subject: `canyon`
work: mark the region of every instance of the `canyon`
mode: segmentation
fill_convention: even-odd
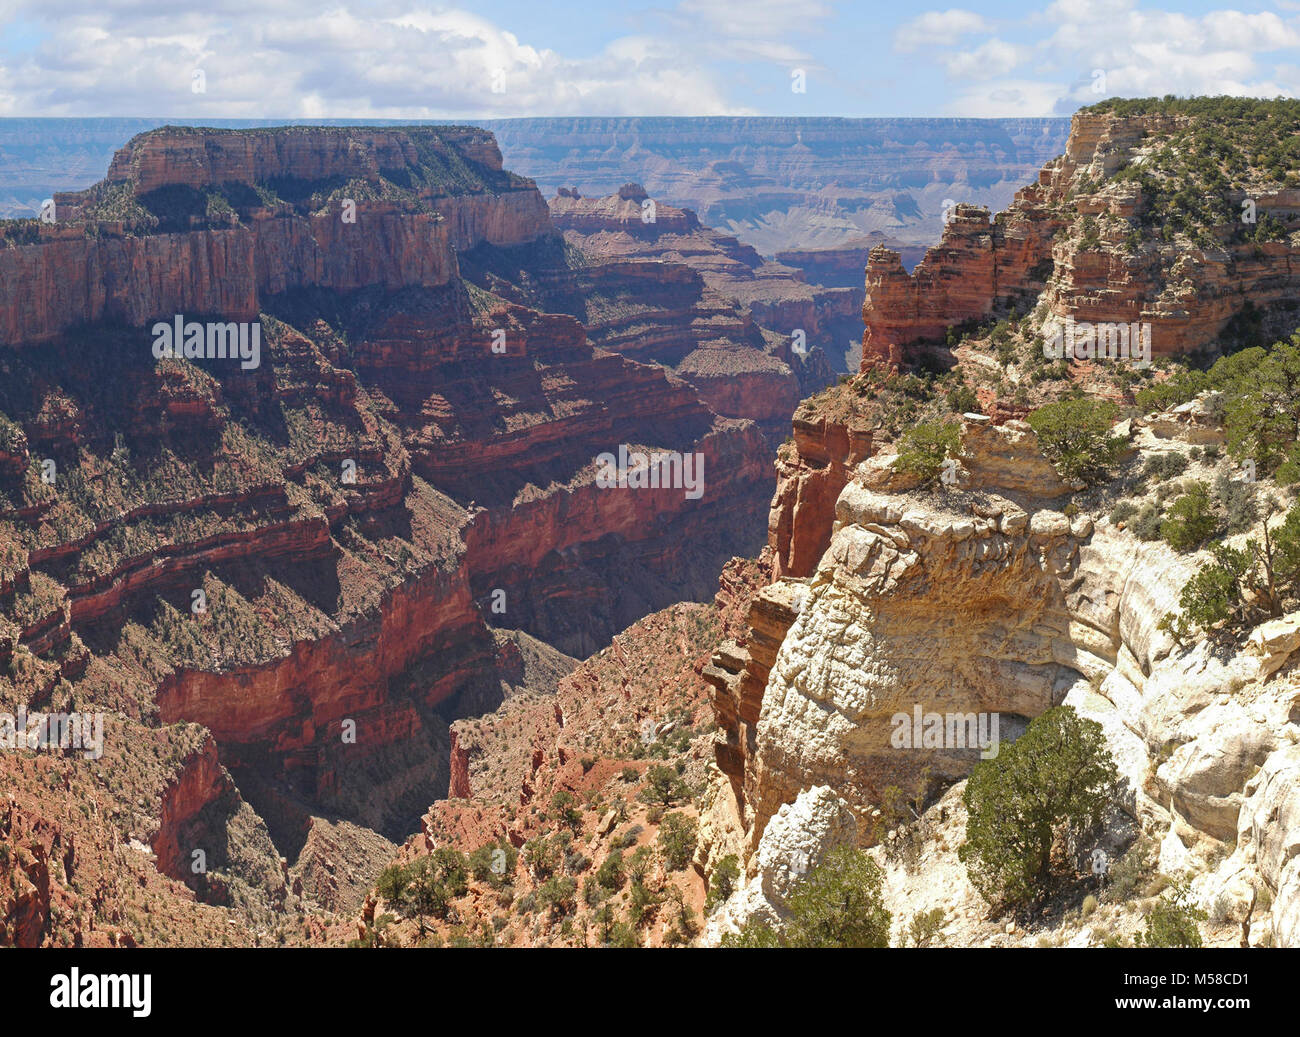
[[[930,244],[938,234],[946,198],[996,208],[1006,204],[1015,189],[1061,152],[1069,126],[1067,119],[713,118],[535,119],[487,120],[511,165],[530,174],[544,192],[575,185],[586,196],[608,195],[630,180],[673,205],[693,209],[705,224],[734,235],[767,255],[796,249],[834,249],[874,233],[910,246]],[[860,285],[861,262],[851,278]]]
[[[985,903],[958,857],[976,748],[898,748],[890,738],[895,713],[994,714],[1006,745],[1060,704],[1097,724],[1119,773],[1114,798],[1091,842],[1064,852],[1083,876],[1088,852],[1141,864],[1149,883],[1187,881],[1212,946],[1299,944],[1300,612],[1274,616],[1227,649],[1209,637],[1182,642],[1161,622],[1210,555],[1139,535],[1117,505],[1157,506],[1179,491],[1165,466],[1209,485],[1237,481],[1221,400],[1140,408],[1139,393],[1176,385],[1175,366],[1292,330],[1300,196],[1251,167],[1220,191],[1227,212],[1253,200],[1272,228],[1265,237],[1226,223],[1164,230],[1170,140],[1191,169],[1199,115],[1155,103],[1140,111],[1104,104],[1075,114],[1067,141],[1057,120],[593,120],[516,120],[471,127],[289,127],[147,130],[115,154],[102,184],[56,195],[57,222],[0,224],[0,539],[0,706],[106,713],[103,767],[52,754],[4,756],[0,830],[20,851],[0,883],[4,943],[113,946],[179,942],[486,946],[717,946],[754,925],[785,927],[803,877],[839,847],[861,848],[882,868],[884,897],[898,925],[936,911],[951,944],[1103,946],[1135,938],[1156,894],[1058,906],[1028,920]],[[1047,403],[1088,397],[1114,404],[1115,463],[1095,484],[1062,475],[1032,415]],[[262,365],[153,358],[148,323],[180,312],[261,323]],[[1043,360],[1041,342],[1064,322],[1150,322],[1155,370]],[[602,489],[598,457],[621,446],[702,456],[706,492]],[[400,902],[391,875],[465,854],[464,882],[433,919]],[[916,428],[939,423],[955,437],[942,481],[900,463]],[[909,141],[925,160],[900,170],[896,152]],[[1280,476],[1249,492],[1295,497]]]
[[[507,166],[534,179],[545,198],[572,186],[589,198],[613,195],[626,183],[638,183],[662,203],[694,211],[706,226],[715,227],[781,263],[799,268],[806,258],[811,283],[861,290],[865,255],[877,243],[899,250],[909,270],[940,233],[944,206],[963,201],[996,210],[1009,203],[1014,191],[1064,148],[1068,119],[573,118],[487,120],[478,124],[495,134]],[[163,125],[160,119],[3,119],[0,125],[0,217],[30,216],[54,193],[80,190],[104,175],[120,141]],[[272,120],[214,120],[206,124],[223,128],[271,126]]]
[[[108,710],[111,780],[94,798],[170,879],[186,882],[199,901],[246,911],[266,929],[272,916],[315,924],[302,896],[338,907],[361,894],[394,840],[407,834],[451,782],[449,719],[490,711],[511,695],[546,685],[640,617],[679,600],[712,597],[723,561],[755,548],[771,487],[770,448],[747,411],[772,419],[763,402],[721,416],[671,371],[598,347],[575,317],[514,302],[530,293],[495,270],[564,297],[578,282],[533,183],[506,172],[490,133],[455,127],[434,129],[155,130],[134,139],[115,157],[106,182],[58,197],[55,225],[9,224],[0,257],[0,325],[4,330],[4,701],[8,707]],[[263,362],[252,371],[220,360],[154,359],[149,323],[179,313],[260,322]],[[597,457],[623,443],[700,455],[708,478],[698,501],[674,489],[607,491],[596,485]],[[94,940],[95,918],[56,927],[27,923],[21,942]],[[330,878],[346,831],[367,846],[350,879]],[[58,756],[34,759],[28,781],[63,767]],[[207,870],[191,872],[190,856],[204,849]],[[156,755],[126,750],[142,741],[159,745]]]
[[[647,749],[699,782],[689,810],[699,834],[691,867],[647,879],[665,903],[698,905],[730,863],[741,871],[732,895],[710,906],[698,943],[713,946],[754,924],[784,926],[800,877],[837,846],[867,847],[884,872],[885,901],[898,923],[937,911],[945,940],[980,946],[1099,946],[1140,936],[1142,909],[1106,897],[1094,916],[1051,912],[1027,926],[991,912],[956,857],[966,818],[962,794],[979,749],[899,751],[890,739],[898,711],[1000,716],[1002,738],[1013,742],[1032,719],[1061,704],[1097,724],[1118,767],[1117,796],[1091,851],[1184,882],[1206,912],[1205,941],[1218,946],[1293,946],[1299,937],[1294,814],[1298,623],[1294,612],[1265,625],[1228,653],[1203,640],[1182,645],[1160,623],[1202,560],[1133,534],[1112,508],[1117,490],[1104,483],[1092,490],[1059,474],[1024,416],[1034,407],[991,379],[989,327],[1001,320],[1022,348],[1012,374],[1022,379],[1053,319],[1136,319],[1127,278],[1113,276],[1079,292],[1080,214],[1097,203],[1077,185],[1127,160],[1121,149],[1160,132],[1159,120],[1083,112],[1067,147],[995,222],[977,207],[957,206],[942,238],[910,276],[889,249],[875,249],[867,269],[863,371],[799,404],[780,450],[766,545],[739,589],[734,569],[713,603],[724,635],[703,662],[698,641],[680,647],[695,663],[677,702],[690,713],[689,738],[674,744],[659,731],[682,723],[650,689],[676,654],[659,649],[647,631],[671,620],[663,613],[619,640],[614,678],[602,683],[585,667],[551,700],[456,730],[461,779],[404,852],[416,859],[438,847],[471,847],[493,837],[529,845],[555,831],[546,794],[569,789],[578,800],[572,845],[595,864],[663,828],[621,790],[640,775]],[[1225,430],[1206,405],[1135,413],[1131,388],[1096,363],[1082,362],[1057,379],[1127,405],[1117,470],[1132,474],[1173,459],[1194,479],[1221,477]],[[973,381],[975,412],[957,413],[956,479],[933,487],[896,467],[901,435],[917,417],[895,413],[921,381],[905,371],[926,363]],[[1282,258],[1268,278],[1215,294],[1212,280],[1197,282],[1187,299],[1214,298],[1214,320],[1166,322],[1156,349],[1166,355],[1201,352],[1255,301],[1268,321],[1282,321],[1295,219],[1278,203],[1291,237],[1259,251]],[[566,186],[552,207],[571,214],[573,240],[623,242],[639,233],[637,191],[589,202]],[[503,941],[568,946],[591,937],[581,918],[563,931],[531,906],[546,884],[522,866],[510,879],[527,894],[523,932],[510,914]],[[500,901],[474,883],[459,915],[468,928],[500,918]],[[662,908],[643,932],[651,946],[681,938],[677,909]],[[712,762],[700,776],[700,683],[713,711]],[[920,813],[904,822],[885,814],[899,788]],[[358,926],[370,934],[386,905],[376,896]],[[1164,247],[1152,242],[1145,269],[1161,274]],[[913,828],[922,834],[911,859],[897,854]],[[673,233],[689,231],[684,214],[673,213]],[[614,777],[619,760],[633,763],[631,776]],[[963,325],[968,331],[958,344],[946,332]],[[650,740],[636,738],[648,715]]]

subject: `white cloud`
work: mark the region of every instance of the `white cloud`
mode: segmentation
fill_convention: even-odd
[[[894,34],[894,49],[903,52],[955,45],[963,36],[991,31],[992,26],[984,17],[974,12],[962,9],[950,9],[946,11],[935,11],[927,12],[900,26]]]
[[[734,60],[817,67],[794,40],[815,30],[831,9],[817,1],[759,0],[743,8],[716,0],[683,0],[677,8],[657,14],[657,30],[611,40],[601,51],[578,58],[533,45],[471,10],[413,8],[408,0],[344,1],[323,12],[296,0],[268,9],[249,0],[216,0],[202,8],[179,13],[161,0],[70,0],[52,21],[35,0],[1,0],[0,31],[12,19],[43,25],[51,32],[48,41],[0,60],[0,115],[161,115],[181,117],[485,117],[527,114],[751,114],[751,109],[731,102],[720,64]],[[191,90],[195,69],[205,72],[206,93]],[[773,83],[784,83],[785,67],[774,71]]]
[[[984,118],[1005,117],[1028,118],[1055,114],[1053,108],[1060,95],[1060,87],[1056,83],[1024,79],[1001,79],[969,88],[952,101],[947,108],[948,113],[955,116]]]
[[[1007,76],[1030,56],[1033,51],[996,39],[990,39],[971,51],[962,51],[940,56],[940,60],[949,75],[959,79],[982,80]]]
[[[1267,97],[1297,94],[1297,78],[1292,64],[1272,64],[1267,55],[1300,47],[1300,18],[1285,18],[1275,13],[1246,13],[1224,9],[1199,16],[1138,7],[1134,0],[1057,0],[1022,25],[1039,30],[1038,38],[1014,45],[994,38],[969,51],[950,51],[935,55],[936,62],[959,84],[959,94],[945,109],[953,115],[1061,115],[1110,96],[1211,95],[1220,94]],[[1031,78],[1014,78],[1011,72],[1022,68]]]

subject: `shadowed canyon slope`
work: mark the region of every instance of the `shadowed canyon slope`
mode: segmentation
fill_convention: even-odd
[[[120,150],[104,183],[59,198],[56,225],[6,224],[0,253],[3,443],[3,704],[11,711],[105,710],[107,758],[93,799],[168,876],[185,879],[203,901],[244,907],[260,919],[308,916],[307,901],[331,906],[365,887],[384,851],[344,863],[349,843],[405,835],[448,786],[448,720],[490,710],[515,691],[544,686],[642,615],[675,601],[712,597],[723,561],[754,548],[771,488],[769,449],[752,421],[714,414],[689,385],[664,371],[592,346],[578,320],[510,301],[524,290],[482,272],[509,255],[514,275],[564,293],[574,287],[544,201],[530,182],[505,171],[490,133],[465,127],[395,129],[153,130]],[[599,456],[623,445],[700,456],[703,491],[599,487]],[[259,357],[189,355],[158,356],[154,324],[256,322]],[[139,916],[79,901],[79,939],[140,939]],[[43,879],[20,941],[71,938],[51,928],[49,883]],[[5,754],[17,788],[61,766],[57,757],[36,757],[23,768]],[[194,849],[206,851],[207,871],[190,873]]]

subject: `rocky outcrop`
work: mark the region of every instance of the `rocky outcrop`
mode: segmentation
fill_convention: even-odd
[[[897,253],[879,245],[869,255],[864,306],[863,367],[914,362],[927,345],[942,343],[948,327],[980,321],[1015,306],[1022,313],[1042,301],[1036,324],[1047,332],[1067,321],[1151,324],[1151,352],[1164,355],[1207,350],[1245,309],[1265,313],[1285,306],[1297,289],[1295,235],[1276,241],[1240,241],[1237,222],[1227,223],[1192,241],[1156,236],[1141,212],[1147,200],[1138,179],[1112,179],[1122,168],[1145,164],[1171,133],[1191,125],[1190,116],[1160,113],[1125,116],[1109,110],[1082,110],[1074,116],[1064,155],[1044,165],[1036,181],[1018,191],[1012,204],[990,221],[987,208],[958,203],[944,224],[942,241],[908,275]],[[1295,191],[1252,191],[1258,218],[1269,215],[1293,232],[1298,223]],[[1232,187],[1223,198],[1234,222],[1247,192]]]
[[[774,576],[809,577],[829,544],[835,515],[835,502],[858,464],[873,453],[874,431],[854,419],[810,413],[806,418],[801,410],[792,420],[793,440],[777,454],[778,487],[769,512],[768,544],[773,553]]]
[[[808,788],[792,803],[784,804],[768,825],[750,863],[752,878],[710,919],[703,940],[704,944],[716,944],[724,934],[735,932],[745,924],[768,925],[779,931],[788,919],[787,898],[796,891],[799,880],[823,862],[828,851],[841,847],[854,847],[858,841],[858,821],[846,802],[829,785]]]
[[[224,130],[172,126],[140,134],[113,156],[105,181],[131,183],[137,196],[165,187],[216,187],[234,183],[251,185],[288,178],[310,181],[359,178],[377,182],[383,173],[427,163],[429,151],[445,162],[464,161],[499,174],[502,169],[502,157],[491,132],[473,127],[404,128],[344,127],[288,127],[259,130]]]
[[[266,297],[296,288],[344,289],[446,285],[457,274],[456,253],[484,242],[512,247],[551,232],[544,203],[534,186],[502,171],[500,154],[488,133],[468,128],[388,130],[293,127],[266,131],[163,129],[138,136],[115,156],[106,181],[87,191],[56,197],[57,225],[39,227],[38,243],[0,246],[0,344],[44,341],[72,327],[106,321],[137,327],[178,314],[215,315],[226,321],[253,321]],[[118,208],[142,218],[156,209],[168,217],[175,192],[188,189],[202,199],[218,188],[233,199],[223,220],[191,215],[186,233],[137,233],[122,221]],[[321,207],[263,203],[268,184],[293,182]],[[423,189],[391,200],[372,200],[382,174],[418,179]],[[355,209],[346,221],[342,206],[350,191],[338,182],[356,183]],[[472,174],[439,178],[434,171],[456,165]]]
[[[1026,424],[967,417],[957,484],[923,492],[890,472],[888,454],[863,461],[836,501],[834,535],[810,577],[781,579],[761,592],[751,608],[749,643],[724,642],[704,674],[714,686],[718,763],[730,781],[754,868],[762,872],[761,849],[786,809],[816,786],[831,786],[859,819],[858,840],[869,843],[872,821],[889,785],[909,790],[962,779],[989,745],[961,743],[925,748],[895,741],[898,714],[997,715],[1000,742],[1012,741],[1031,718],[1064,702],[1102,725],[1123,781],[1122,810],[1162,844],[1160,870],[1190,876],[1200,900],[1246,923],[1256,940],[1294,941],[1294,856],[1285,819],[1297,733],[1293,679],[1274,677],[1299,642],[1292,616],[1258,630],[1254,649],[1234,655],[1215,652],[1207,642],[1179,647],[1157,625],[1197,566],[1197,559],[1122,533],[1100,514],[1062,512],[1073,489],[1050,473]],[[1138,449],[1169,448],[1143,421],[1134,436]],[[1253,892],[1268,886],[1272,914],[1256,905]]]
[[[1025,201],[1023,209],[1012,208],[1011,218],[990,223],[988,210],[968,204],[957,204],[945,226],[940,244],[930,250],[909,276],[898,253],[879,245],[872,249],[868,259],[864,305],[863,368],[879,363],[896,365],[911,359],[905,348],[921,342],[942,342],[948,326],[988,317],[996,304],[1031,302],[1044,287],[1050,270],[1051,240],[1061,223],[1029,200],[1041,196],[1040,188],[1030,186],[1017,194],[1017,202]]]

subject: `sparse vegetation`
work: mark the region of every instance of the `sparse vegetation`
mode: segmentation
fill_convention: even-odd
[[[1190,891],[1186,885],[1177,885],[1157,901],[1147,916],[1144,930],[1134,941],[1139,946],[1154,948],[1190,948],[1203,946],[1198,923],[1207,919],[1207,913],[1192,903]]]
[[[785,903],[791,915],[783,931],[779,933],[763,923],[750,922],[737,934],[724,936],[723,947],[859,948],[888,946],[892,915],[883,905],[883,876],[878,866],[864,851],[841,846],[828,852],[822,862],[800,881]]]
[[[1123,449],[1123,442],[1111,433],[1119,409],[1108,401],[1079,397],[1048,404],[1032,412],[1027,419],[1037,436],[1044,454],[1064,480],[1093,483],[1106,476]]]
[[[705,905],[707,911],[711,912],[727,900],[737,889],[740,877],[738,859],[735,854],[729,854],[720,859],[715,866],[711,877]]]
[[[897,457],[893,465],[898,471],[918,476],[923,484],[931,484],[938,480],[945,460],[959,454],[961,427],[957,420],[933,420],[917,424],[904,433],[899,443]]]
[[[658,834],[658,845],[666,866],[671,870],[681,870],[688,865],[695,851],[697,839],[697,825],[694,819],[680,812],[671,812],[664,816]]]
[[[1052,880],[1052,852],[1059,839],[1069,834],[1080,835],[1099,823],[1112,798],[1118,775],[1099,724],[1078,716],[1070,706],[1058,706],[1034,719],[1020,738],[1003,748],[996,758],[978,762],[968,780],[963,799],[968,813],[966,840],[958,851],[973,884],[991,904],[1026,905],[1047,891]]]

